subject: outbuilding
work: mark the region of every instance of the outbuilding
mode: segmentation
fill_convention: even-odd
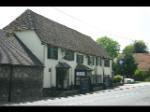
[[[0,102],[5,102],[10,101],[8,102],[24,101],[38,98],[42,96],[42,91],[43,73],[43,65],[22,42],[18,42],[20,41],[13,35],[15,34],[6,31],[0,30]]]

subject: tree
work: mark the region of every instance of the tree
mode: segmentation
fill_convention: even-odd
[[[139,40],[137,41],[135,41],[133,45],[134,45],[134,53],[148,53],[148,48],[144,42],[145,41]]]
[[[123,71],[124,75],[128,77],[133,77],[134,73],[137,68],[137,64],[136,64],[134,59],[132,55],[133,54],[127,54],[129,55],[125,55],[124,58],[124,62],[123,69],[124,67]]]
[[[130,44],[126,46],[123,50],[123,54],[128,54],[126,55],[131,54],[134,52],[134,48],[133,44]]]
[[[120,49],[120,46],[118,42],[106,36],[99,38],[96,40],[97,44],[103,47],[112,58],[115,58],[117,56]]]
[[[118,74],[122,74],[121,68],[122,69],[119,63],[119,61],[123,56],[123,54],[118,54],[118,56],[113,60],[112,67],[115,75]]]
[[[119,74],[124,75],[127,77],[133,77],[133,75],[135,71],[137,68],[137,64],[136,64],[132,55],[133,54],[122,54],[118,55],[118,56],[114,62],[113,69],[115,74]],[[124,60],[124,62],[122,66],[119,64],[119,60],[122,59]]]
[[[139,40],[137,41],[136,41],[132,44],[127,45],[123,50],[123,53],[129,55],[127,54],[140,53],[148,53],[148,48],[144,42],[145,41]]]

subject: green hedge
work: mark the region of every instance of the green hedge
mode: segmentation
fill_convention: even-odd
[[[145,81],[150,81],[150,76],[146,78]]]
[[[122,80],[123,80],[122,76],[118,74],[119,75],[115,75],[113,78],[113,83],[120,83],[121,81]]]
[[[134,79],[138,81],[150,81],[150,70],[148,71],[142,71],[138,69],[137,69],[134,74]]]

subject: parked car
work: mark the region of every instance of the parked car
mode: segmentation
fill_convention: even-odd
[[[131,78],[124,78],[124,83],[127,84],[131,84],[135,82],[135,80]]]

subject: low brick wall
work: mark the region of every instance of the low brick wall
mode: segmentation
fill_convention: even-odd
[[[66,90],[59,90],[56,88],[44,88],[43,91],[43,97],[63,97],[79,94],[85,94],[89,92],[82,92],[80,89],[80,87],[74,87],[74,88]],[[88,93],[100,90],[104,89],[103,88],[103,84],[98,84],[100,85],[93,85],[92,89],[93,87],[92,91],[88,91],[90,92]]]
[[[13,68],[11,86],[11,101],[14,102],[24,101],[31,100],[35,98],[41,97],[42,95],[42,90],[43,72],[43,68],[39,67],[35,67],[19,66],[14,66]],[[10,71],[10,66],[0,66],[0,99],[1,99],[4,101],[8,101],[8,97],[9,81],[10,75],[11,69]]]
[[[102,85],[101,86],[97,86],[93,87],[93,91],[96,91],[104,89]]]
[[[80,94],[80,91],[75,89],[71,90],[61,90],[46,88],[44,88],[43,91],[43,96],[46,97],[64,97],[73,95],[78,94]]]

